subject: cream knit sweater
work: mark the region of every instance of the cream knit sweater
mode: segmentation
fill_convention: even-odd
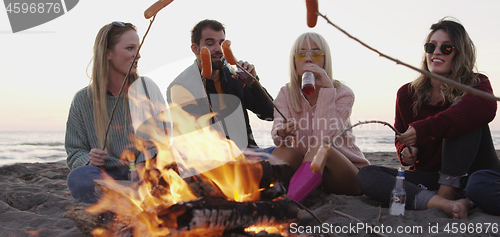
[[[74,169],[78,167],[87,165],[89,162],[89,153],[92,148],[99,148],[95,131],[93,115],[93,104],[90,96],[87,92],[87,86],[76,93],[71,105],[67,122],[65,140],[65,147],[67,155],[67,164],[70,169]],[[126,95],[122,94],[120,97],[116,96],[108,95],[107,99],[109,116],[117,99],[119,100],[111,126],[107,143],[107,147],[108,155],[103,166],[107,170],[114,170],[118,169],[124,172],[128,172],[128,165],[122,165],[119,161],[120,157],[125,150],[130,150],[136,156],[136,163],[143,162],[147,158],[156,156],[157,151],[153,147],[149,146],[147,157],[145,153],[139,152],[134,146],[132,141],[134,132],[132,125],[128,103],[124,102]]]

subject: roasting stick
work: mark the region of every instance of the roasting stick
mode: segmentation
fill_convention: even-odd
[[[326,159],[328,154],[330,150],[330,145],[322,145],[315,155],[311,163],[310,168],[313,173],[315,173],[319,171],[322,171],[326,163]],[[350,129],[359,125],[371,123],[379,123],[387,126],[391,128],[397,135],[401,135],[401,133],[395,129],[392,125],[388,123],[383,121],[371,120],[372,121],[367,121],[359,122],[342,130],[337,136],[335,136],[331,144],[333,146],[338,138],[342,136],[344,133]],[[411,147],[407,145],[407,149],[408,148],[410,153],[413,153]]]
[[[335,144],[336,140],[341,136],[347,131],[350,129],[355,127],[359,125],[371,123],[377,123],[385,125],[389,127],[398,135],[403,135],[398,131],[390,124],[384,121],[372,120],[368,121],[359,122],[355,124],[348,127],[341,131],[341,133],[336,136],[332,142],[332,145]],[[413,153],[411,147],[409,146],[406,147],[408,148],[410,153]]]
[[[287,119],[276,106],[273,101],[269,96],[267,92],[265,91],[257,78],[255,77],[241,66],[238,64],[236,64],[237,67],[244,72],[250,76],[255,82],[261,90],[266,96],[266,97],[271,103],[278,113],[282,116],[286,123],[287,122],[289,121]]]
[[[273,101],[269,96],[260,83],[258,79],[237,63],[237,61],[230,47],[232,41],[228,40],[224,40],[221,45],[222,50],[225,60],[231,65],[236,65],[238,69],[239,69],[251,77],[258,86],[262,92],[266,95],[266,97],[276,110],[283,118],[287,123],[288,121],[287,119],[276,106]]]
[[[128,71],[122,84],[119,92],[118,97],[121,95],[125,85],[128,80],[128,77],[133,66],[139,54],[139,52],[144,42],[144,40],[148,33],[151,27],[151,26],[155,19],[155,17],[153,17],[153,18],[150,22],[149,26],[145,34],[136,54],[132,63]],[[104,150],[105,149],[109,131],[111,123],[113,119],[116,108],[119,101],[117,99],[112,110],[110,118],[107,125],[103,147],[102,149]]]
[[[344,30],[330,21],[326,16],[316,11],[316,14],[324,18],[328,23],[336,28],[346,35],[350,38],[354,40],[370,50],[376,52],[380,56],[390,60],[396,63],[404,66],[438,80],[456,88],[463,90],[484,98],[496,101],[500,101],[500,98],[494,95],[474,88],[470,86],[465,85],[442,76],[432,73],[428,71],[422,70],[413,66],[391,57],[378,51],[377,49],[373,48],[360,40],[354,37]]]
[[[317,215],[302,204],[293,200],[291,200],[295,203],[301,208],[306,211],[317,221],[321,224],[322,223],[323,223],[319,217]],[[331,211],[338,215],[345,217],[349,219],[357,221],[359,223],[365,223],[360,220],[352,216],[336,210],[334,209]],[[387,235],[380,233],[374,233],[377,235],[383,237],[387,237]],[[332,236],[327,232],[323,233],[328,237]],[[331,233],[336,235],[334,236],[340,236],[334,233],[333,233]]]
[[[144,13],[145,18],[148,19],[152,17],[153,17],[150,21],[150,23],[145,34],[144,35],[141,44],[140,44],[136,54],[126,75],[119,92],[118,97],[122,94],[125,85],[128,80],[128,77],[133,66],[139,54],[140,49],[141,49],[145,39],[155,19],[157,13],[162,9],[173,1],[174,0],[159,0],[149,7]],[[109,131],[111,123],[113,119],[116,108],[119,100],[116,100],[116,101],[112,110],[110,118],[108,122],[105,134],[105,138],[102,150],[104,150],[106,146]]]

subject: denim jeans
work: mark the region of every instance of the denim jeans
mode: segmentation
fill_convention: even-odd
[[[427,203],[441,184],[459,188],[463,188],[463,183],[466,182],[467,175],[481,169],[491,168],[494,169],[500,169],[500,164],[494,148],[489,128],[489,126],[484,127],[452,138],[444,138],[441,170],[437,172],[405,171],[405,187],[407,194],[406,209],[421,210],[426,209]],[[371,198],[388,205],[390,200],[390,193],[394,187],[397,171],[394,169],[376,166],[365,166],[358,172],[358,183],[363,193]]]
[[[500,171],[496,170],[481,170],[472,174],[469,179],[468,183],[466,187],[466,192],[470,200],[474,202],[479,208],[488,213],[494,215],[500,215]]]
[[[102,171],[101,168],[94,166],[88,165],[79,167],[71,171],[67,179],[67,185],[69,189],[71,194],[76,200],[84,203],[93,204],[97,202],[99,198],[94,193],[95,186],[94,184],[94,180],[103,179],[107,173],[107,175],[116,180],[128,180],[128,172],[123,172],[123,170],[110,171],[106,171],[105,175]]]
[[[277,146],[270,146],[272,147],[262,148],[247,148],[244,152],[244,154],[248,156],[249,155],[259,157],[265,160],[266,159],[270,158],[269,157],[276,147]]]

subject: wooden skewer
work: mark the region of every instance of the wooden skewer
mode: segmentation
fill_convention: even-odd
[[[267,92],[265,91],[257,78],[255,77],[249,72],[241,66],[238,64],[235,65],[239,68],[237,69],[239,69],[248,75],[256,82],[253,83],[257,83],[258,86],[266,96],[266,97],[276,110],[283,118],[286,121],[284,122],[288,122],[287,118],[282,114],[280,110],[276,107],[273,101],[269,96]]]
[[[341,133],[334,137],[334,138],[331,144],[334,145],[337,139],[343,135],[346,131],[359,125],[371,123],[377,123],[385,125],[391,128],[397,135],[401,135],[401,133],[395,129],[392,125],[384,121],[372,120],[371,121],[367,121],[359,122],[346,128],[341,131]],[[410,153],[413,153],[411,147],[409,146],[406,147],[408,148]]]
[[[139,47],[136,54],[135,55],[134,59],[131,64],[123,82],[119,92],[118,97],[121,95],[125,85],[128,80],[128,77],[133,66],[139,54],[140,49],[141,49],[145,39],[155,19],[156,15],[154,15],[152,19],[151,18],[150,23]],[[105,138],[102,150],[104,150],[106,147],[109,129],[114,116],[115,111],[117,107],[119,100],[117,99],[112,110],[111,115],[108,122],[105,134]]]
[[[322,17],[331,25],[346,35],[350,38],[354,40],[370,50],[376,53],[380,56],[390,60],[396,63],[404,66],[438,80],[456,88],[463,90],[484,98],[496,101],[500,101],[500,98],[494,95],[474,88],[460,83],[445,77],[432,73],[428,71],[422,70],[413,66],[391,57],[378,51],[378,50],[368,45],[362,41],[354,37],[344,30],[330,21],[326,16],[318,12],[315,13]]]

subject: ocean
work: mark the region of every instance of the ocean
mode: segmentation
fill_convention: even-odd
[[[64,147],[64,132],[0,132],[0,166],[18,163],[34,163],[38,162],[43,163],[60,161],[65,159],[66,155]]]
[[[64,131],[58,132],[0,132],[0,166],[9,165],[17,163],[34,163],[58,162],[66,160],[66,153],[64,147]],[[354,134],[356,137],[356,143],[362,152],[395,152],[394,142],[393,144],[394,134],[391,129],[387,128],[388,129],[370,130],[354,129]],[[260,147],[268,147],[274,145],[269,131],[254,131],[254,136],[257,142]],[[500,131],[492,131],[492,135],[495,147],[499,150],[500,144]]]

